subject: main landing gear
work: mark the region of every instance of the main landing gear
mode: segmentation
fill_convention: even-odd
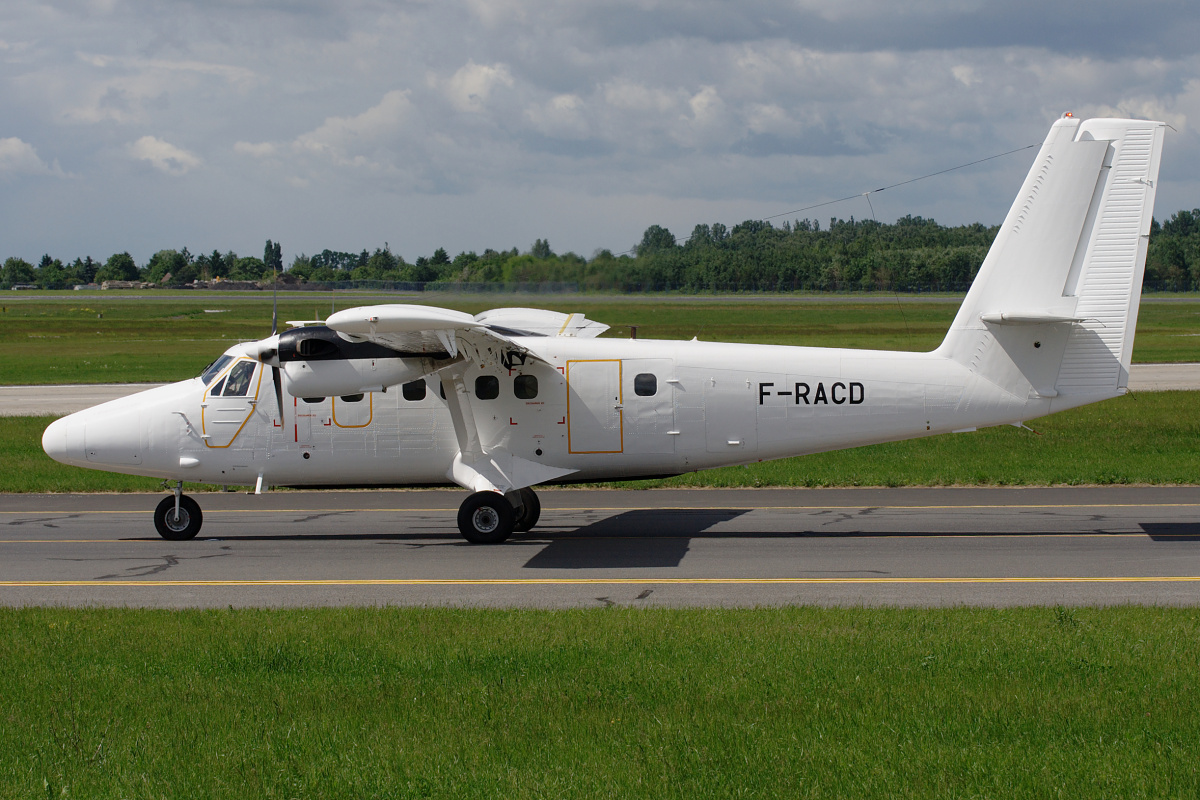
[[[477,544],[496,544],[507,540],[512,533],[529,531],[537,522],[541,511],[540,502],[532,489],[525,488],[503,495],[493,492],[477,492],[468,496],[461,506],[458,515],[458,525],[461,533],[469,542]]]
[[[503,495],[493,492],[477,492],[468,496],[459,509],[457,520],[460,532],[469,542],[477,544],[496,544],[506,541],[513,532],[525,532],[533,528],[540,518],[541,508],[539,499],[531,488],[526,487]],[[184,541],[194,539],[201,529],[203,517],[200,507],[191,497],[182,494],[182,481],[176,484],[172,496],[164,497],[154,512],[154,526],[162,538],[173,541]]]
[[[193,539],[198,533],[202,525],[203,517],[198,503],[188,496],[182,494],[182,481],[178,481],[172,496],[164,498],[158,505],[154,513],[154,522],[156,529],[162,538],[174,541],[183,541]]]

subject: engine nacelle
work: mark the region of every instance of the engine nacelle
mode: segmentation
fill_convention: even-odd
[[[352,395],[381,390],[387,387],[419,379],[428,372],[430,356],[423,354],[406,354],[369,342],[357,342],[324,326],[291,329],[279,337],[278,361],[286,382],[286,388],[291,395],[304,398]]]
[[[384,390],[384,388],[419,379],[425,374],[421,359],[392,358],[388,359],[352,359],[336,361],[290,362],[281,366],[288,394],[298,397],[344,396]]]

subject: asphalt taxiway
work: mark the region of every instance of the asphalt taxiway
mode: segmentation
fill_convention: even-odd
[[[202,535],[192,542],[165,542],[154,533],[150,514],[160,495],[0,495],[0,603],[172,607],[383,605],[593,607],[609,605],[736,606],[791,604],[857,605],[1200,604],[1200,487],[1077,487],[1016,489],[661,490],[631,491],[568,489],[542,491],[543,513],[540,526],[499,546],[472,546],[460,539],[454,522],[462,491],[276,492],[261,496],[233,493],[195,495],[206,514]]]

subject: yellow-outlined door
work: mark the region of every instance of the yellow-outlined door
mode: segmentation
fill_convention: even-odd
[[[206,446],[210,448],[221,449],[230,447],[255,412],[258,399],[262,373],[257,362],[244,358],[234,361],[223,374],[213,381],[206,390],[202,401],[201,424]]]
[[[566,361],[568,453],[576,454],[621,453],[623,448],[622,364],[619,359]]]

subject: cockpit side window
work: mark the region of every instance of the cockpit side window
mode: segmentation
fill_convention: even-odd
[[[231,369],[223,391],[221,395],[227,397],[234,396],[247,396],[252,376],[257,365],[254,361],[245,360],[238,363]]]
[[[200,377],[206,386],[233,360],[233,356],[226,354],[221,356],[214,361],[201,373]]]

